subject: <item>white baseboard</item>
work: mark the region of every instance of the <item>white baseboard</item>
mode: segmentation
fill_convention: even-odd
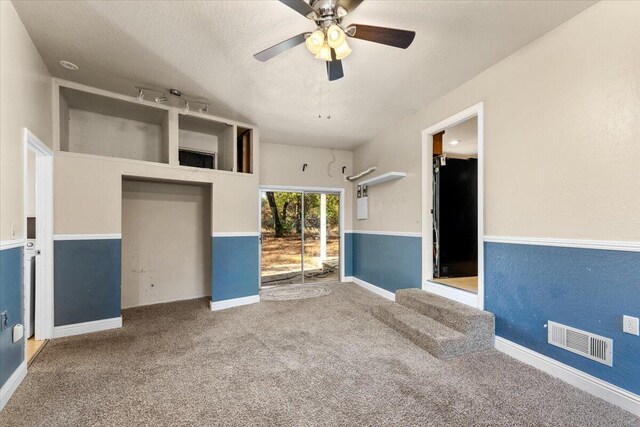
[[[560,379],[586,392],[624,409],[640,417],[640,396],[562,363],[513,342],[500,337],[495,337],[495,348],[500,351],[524,363],[532,366],[550,375]]]
[[[53,338],[59,338],[106,330],[110,329],[121,328],[122,326],[122,317],[115,317],[117,318],[112,318],[100,320],[54,327]]]
[[[425,281],[423,285],[422,290],[430,292],[470,306],[476,308],[478,307],[478,296],[475,294],[448,286],[429,281]]]
[[[260,297],[261,296],[257,295],[245,297],[218,301],[210,301],[210,307],[211,311],[216,311],[230,308],[240,306],[256,303],[260,302]]]
[[[27,364],[26,360],[24,360],[19,366],[0,389],[0,411],[4,408],[18,387],[26,376],[27,372]]]
[[[376,294],[392,301],[395,301],[395,295],[394,293],[381,288],[370,283],[353,276],[344,277],[344,281],[349,281],[354,283],[362,287],[367,290]]]

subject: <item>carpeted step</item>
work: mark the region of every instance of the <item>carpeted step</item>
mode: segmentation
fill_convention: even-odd
[[[402,289],[395,292],[396,302],[423,315],[427,316],[457,331],[464,333],[477,343],[478,349],[491,348],[493,344],[494,332],[494,313],[483,311],[419,289]]]
[[[425,316],[399,304],[387,304],[373,308],[372,312],[375,317],[412,340],[416,344],[436,357],[444,359],[475,351],[473,344],[466,335],[449,327],[429,317]]]

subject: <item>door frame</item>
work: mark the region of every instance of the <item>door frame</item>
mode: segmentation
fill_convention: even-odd
[[[28,199],[28,172],[27,163],[29,150],[34,152],[36,156],[35,166],[36,170],[36,249],[41,251],[39,262],[36,262],[36,288],[34,338],[38,340],[53,338],[54,317],[53,278],[54,265],[53,246],[53,151],[28,129],[24,127],[23,132],[23,224],[26,242]],[[25,314],[30,294],[26,289],[27,284],[23,279],[23,291]],[[25,319],[25,325],[30,319]],[[26,336],[24,342],[26,348]]]
[[[484,309],[484,178],[484,103],[480,102],[423,130],[422,135],[422,269],[422,289],[480,309]],[[432,164],[433,160],[433,135],[477,116],[478,162],[478,199],[477,208],[478,234],[477,238],[478,250],[478,290],[476,294],[433,282],[433,266],[432,262],[433,246],[433,234],[432,230],[433,218],[432,210],[433,188]]]
[[[340,272],[339,274],[340,282],[344,282],[345,264],[345,249],[344,238],[345,232],[344,228],[345,220],[345,188],[319,187],[297,186],[267,185],[260,185],[258,193],[258,229],[261,237],[262,230],[261,201],[261,196],[262,192],[270,191],[277,192],[290,192],[301,193],[304,201],[304,193],[339,194],[339,206],[340,212],[339,216],[340,236],[340,252],[339,256]],[[260,238],[259,263],[259,288],[261,288],[261,278],[262,266],[261,262],[262,254],[262,242]],[[304,245],[304,236],[302,243]]]

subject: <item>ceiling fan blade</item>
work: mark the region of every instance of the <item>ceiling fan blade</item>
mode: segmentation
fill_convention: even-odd
[[[317,16],[316,12],[308,3],[303,0],[278,0],[282,3],[288,6],[292,9],[304,16],[310,19],[315,19]]]
[[[332,61],[326,61],[327,71],[329,81],[337,80],[345,76],[344,75],[341,59],[337,61],[335,51],[332,47],[331,51]]]
[[[364,0],[337,0],[337,6],[341,6],[346,9],[348,13],[352,13],[363,1]]]
[[[307,33],[302,33],[298,35],[279,43],[260,52],[255,54],[254,57],[260,61],[264,62],[287,50],[305,42],[306,37],[305,37]]]
[[[356,24],[352,24],[347,29],[347,34],[354,38],[365,40],[405,49],[411,45],[415,37],[415,31],[410,31],[390,28]],[[353,28],[356,31],[352,34]]]

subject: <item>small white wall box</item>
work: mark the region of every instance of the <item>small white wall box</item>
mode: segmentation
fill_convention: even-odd
[[[626,333],[637,336],[640,335],[640,320],[638,317],[634,317],[625,315],[623,317],[623,331]]]
[[[368,219],[368,197],[359,197],[361,198],[357,198],[357,219],[360,220]]]
[[[16,324],[13,328],[13,343],[18,342],[24,335],[24,326],[21,324]]]

